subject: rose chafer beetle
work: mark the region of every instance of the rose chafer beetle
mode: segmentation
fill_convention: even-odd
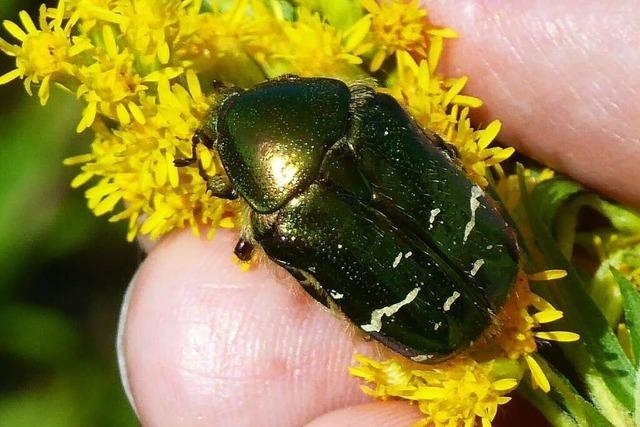
[[[360,84],[349,86],[336,79],[284,76],[249,89],[232,91],[207,117],[193,139],[192,158],[175,161],[181,167],[196,161],[196,145],[201,143],[217,151],[227,176],[209,176],[200,168],[208,189],[216,197],[244,199],[250,210],[248,230],[235,248],[237,257],[248,260],[255,245],[260,245],[268,257],[289,271],[315,299],[341,312],[365,332],[402,355],[425,364],[442,360],[471,345],[490,326],[512,288],[519,268],[519,254],[513,231],[481,188],[470,181],[436,134],[423,131],[393,98]]]

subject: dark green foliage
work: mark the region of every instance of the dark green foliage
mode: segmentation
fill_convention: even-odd
[[[116,367],[114,337],[120,300],[137,262],[136,249],[121,238],[124,232],[113,233],[113,225],[94,217],[87,209],[82,193],[70,189],[68,184],[74,171],[63,167],[61,162],[65,157],[86,152],[88,145],[79,139],[74,129],[79,112],[74,97],[54,89],[50,104],[44,109],[32,98],[24,98],[24,89],[18,80],[9,85],[0,87],[0,123],[2,130],[0,145],[0,292],[0,427],[30,427],[137,426],[136,421],[123,393]],[[19,9],[36,10],[41,2],[3,0],[0,4],[0,17],[15,19]],[[12,68],[12,58],[1,56],[0,75]]]

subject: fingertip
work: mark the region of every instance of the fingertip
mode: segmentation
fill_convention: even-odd
[[[640,187],[634,184],[640,177],[640,170],[636,167],[640,159],[640,123],[636,118],[640,113],[640,103],[636,102],[640,78],[640,56],[635,48],[640,42],[640,11],[633,2],[557,1],[518,2],[465,0],[454,3],[443,0],[424,1],[433,24],[453,27],[461,36],[455,40],[448,40],[439,69],[446,76],[469,75],[465,91],[486,103],[473,114],[476,123],[486,123],[498,118],[504,124],[499,136],[500,142],[516,147],[518,151],[612,197],[640,207]]]
[[[195,238],[187,231],[168,236],[154,248],[139,270],[132,291],[122,339],[126,374],[142,424],[156,426],[251,425],[258,413],[264,426],[301,425],[325,412],[346,405],[360,403],[368,399],[359,389],[360,382],[347,373],[355,352],[373,355],[378,354],[379,346],[354,336],[344,320],[335,317],[301,291],[298,284],[283,270],[266,261],[243,273],[232,259],[232,251],[238,237],[234,232],[220,230],[211,241]]]
[[[125,341],[125,331],[131,298],[137,275],[134,275],[130,282],[124,295],[119,314],[116,338],[116,351],[118,367],[122,386],[125,394],[134,412],[138,415],[138,411],[135,402],[131,389],[129,378],[128,368],[126,356]]]
[[[422,418],[416,406],[404,401],[390,401],[388,402],[372,402],[340,409],[326,414],[310,422],[306,427],[368,427],[372,426],[383,427],[405,427],[410,426]]]

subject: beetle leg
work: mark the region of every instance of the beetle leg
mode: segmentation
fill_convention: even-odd
[[[192,146],[191,157],[187,158],[173,160],[176,167],[183,167],[191,165],[197,161],[197,145],[202,144],[210,150],[213,146],[213,141],[209,138],[199,129],[197,129],[192,138]]]
[[[251,260],[255,248],[254,244],[253,244],[242,238],[237,242],[234,251],[234,255],[242,261],[247,261]]]
[[[237,194],[235,190],[231,184],[226,178],[221,175],[217,175],[209,176],[200,165],[200,175],[206,180],[206,184],[207,192],[210,192],[212,196],[224,199],[233,200],[237,199]]]

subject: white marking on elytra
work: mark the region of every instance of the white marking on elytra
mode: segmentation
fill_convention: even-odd
[[[484,265],[485,261],[484,259],[479,259],[475,261],[471,270],[470,273],[471,276],[475,276],[476,274],[483,265]]]
[[[429,229],[432,229],[436,216],[442,211],[438,208],[435,208],[430,211],[429,225]]]
[[[341,244],[339,244],[337,245],[338,249],[342,249],[343,245]]]
[[[396,257],[392,265],[394,269],[395,268],[399,265],[399,264],[403,256],[403,254],[401,251]]]
[[[364,324],[360,326],[365,332],[380,332],[382,325],[382,317],[386,316],[390,317],[397,313],[399,309],[413,301],[416,297],[421,288],[416,287],[406,295],[406,297],[400,302],[378,309],[373,310],[371,313],[371,319],[369,324]]]
[[[493,249],[493,245],[489,245],[485,248],[488,250],[489,250]]]
[[[330,294],[333,299],[336,300],[342,299],[344,296],[344,294],[340,293],[335,290],[330,290]]]
[[[388,136],[389,135],[389,131],[387,130],[385,130],[383,134],[384,136]]]
[[[422,362],[430,359],[434,356],[432,355],[418,355],[411,357],[411,360],[418,362]]]
[[[408,257],[412,256],[412,252],[410,251],[406,253],[405,252],[404,257],[405,259],[410,258]]]
[[[464,231],[463,242],[466,242],[469,235],[475,225],[475,219],[476,211],[480,204],[478,198],[484,194],[482,190],[479,186],[475,185],[471,189],[470,205],[471,217],[469,221],[466,225]]]
[[[460,296],[462,294],[458,293],[460,292],[454,291],[452,295],[445,301],[443,305],[443,309],[445,312],[450,310],[451,307]]]
[[[434,324],[434,331],[436,331],[442,326],[442,322],[438,322]]]

